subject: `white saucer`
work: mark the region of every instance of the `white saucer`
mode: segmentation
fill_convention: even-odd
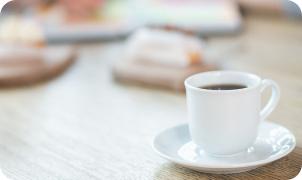
[[[277,160],[289,154],[295,147],[296,143],[294,135],[287,129],[279,125],[269,122],[263,122],[259,130],[259,136],[256,141],[255,144],[246,151],[238,154],[226,157],[216,157],[206,154],[202,149],[197,147],[191,140],[187,124],[179,125],[165,130],[156,136],[153,141],[153,149],[162,157],[180,165],[202,172],[220,174],[238,173],[254,169]]]

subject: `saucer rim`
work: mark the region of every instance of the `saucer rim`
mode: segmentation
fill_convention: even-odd
[[[289,149],[283,153],[261,160],[251,162],[234,164],[228,164],[210,165],[202,163],[188,162],[190,161],[184,160],[179,160],[165,154],[159,151],[155,146],[155,142],[158,137],[162,134],[169,130],[174,129],[179,127],[188,126],[188,123],[183,123],[166,128],[162,130],[153,137],[152,142],[152,149],[159,155],[163,158],[164,158],[177,164],[178,164],[191,167],[196,167],[212,169],[225,169],[238,168],[255,167],[264,165],[273,162],[286,156],[294,150],[296,146],[296,139],[293,133],[282,125],[273,122],[267,121],[265,121],[261,123],[268,124],[269,124],[280,127],[281,127],[289,132],[292,137],[293,141],[293,146]]]

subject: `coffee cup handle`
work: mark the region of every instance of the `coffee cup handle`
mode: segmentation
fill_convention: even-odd
[[[270,88],[272,89],[271,96],[269,100],[262,110],[261,109],[260,116],[261,120],[265,120],[271,113],[274,110],[278,103],[280,98],[280,89],[277,83],[273,81],[268,79],[263,79],[262,82],[261,88],[260,90],[262,94],[264,90],[268,88]]]

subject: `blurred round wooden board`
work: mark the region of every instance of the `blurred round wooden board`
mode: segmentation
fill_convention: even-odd
[[[59,75],[65,71],[69,66],[73,64],[76,56],[74,48],[69,46],[50,46],[41,48],[23,47],[19,47],[6,45],[2,45],[0,48],[0,87],[4,87],[21,86],[34,84],[39,82],[48,80],[53,78]]]

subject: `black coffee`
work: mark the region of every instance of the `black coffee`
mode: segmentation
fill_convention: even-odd
[[[247,88],[247,86],[238,84],[217,84],[215,85],[210,85],[198,87],[202,89],[213,90],[233,90]]]

